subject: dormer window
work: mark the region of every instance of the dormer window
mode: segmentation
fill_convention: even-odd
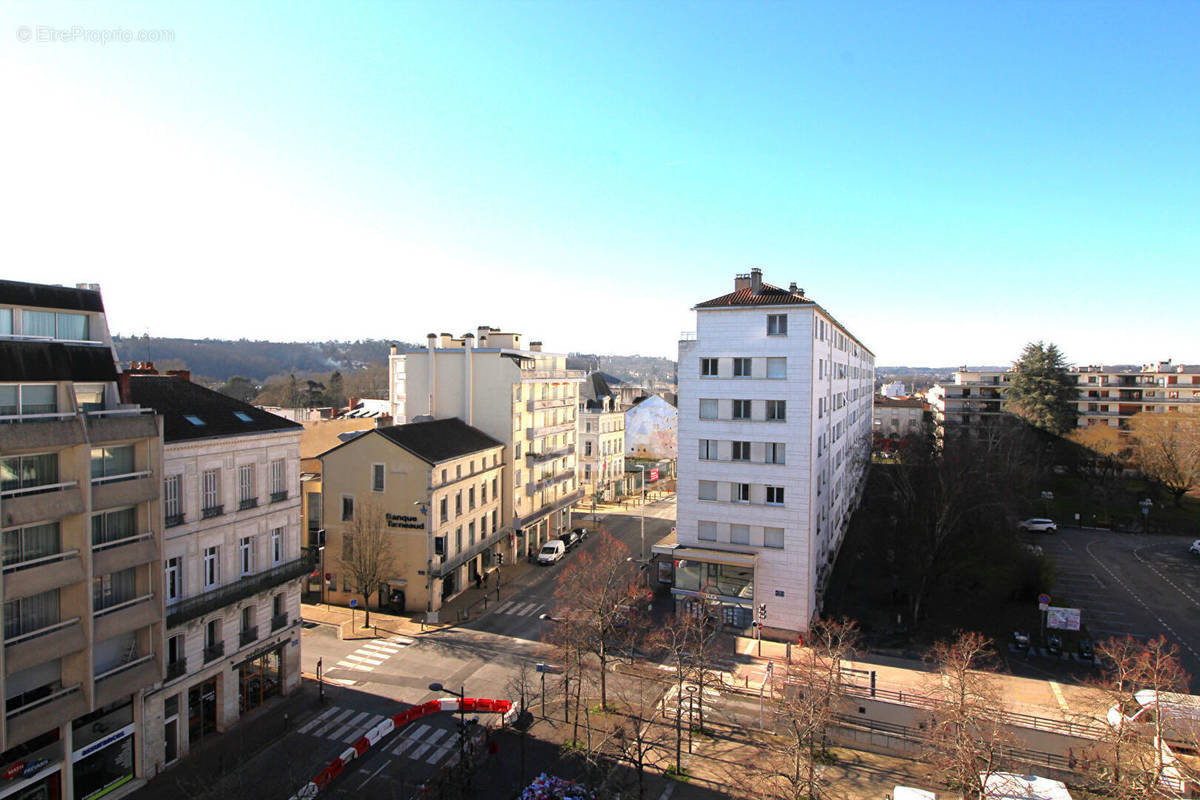
[[[206,425],[205,421],[198,417],[193,415],[185,415],[185,419],[190,423],[195,426],[200,427]]]

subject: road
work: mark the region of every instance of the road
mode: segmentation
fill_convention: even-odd
[[[1128,635],[1144,638],[1162,635],[1179,646],[1182,664],[1192,677],[1190,690],[1200,693],[1200,560],[1186,552],[1190,541],[1175,536],[1116,533],[1086,529],[1062,528],[1057,535],[1042,535],[1029,539],[1042,547],[1047,557],[1054,562],[1056,574],[1055,589],[1051,592],[1053,604],[1080,608],[1082,623],[1095,639]]]

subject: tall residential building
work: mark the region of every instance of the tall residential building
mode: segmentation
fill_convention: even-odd
[[[764,283],[758,269],[735,277],[734,292],[695,305],[697,330],[694,338],[686,337],[679,344],[679,400],[678,519],[675,547],[656,546],[655,552],[670,555],[675,565],[673,593],[680,603],[703,601],[720,605],[726,625],[744,629],[759,615],[767,633],[785,637],[807,631],[819,609],[822,592],[849,518],[858,501],[869,457],[874,354],[794,284],[786,290]]]
[[[185,755],[204,738],[226,730],[272,697],[288,693],[300,685],[300,581],[312,571],[311,560],[301,556],[300,486],[299,463],[301,425],[192,383],[186,373],[158,375],[152,365],[135,363],[121,378],[123,395],[143,407],[156,410],[163,420],[162,508],[165,525],[161,570],[166,614],[165,681],[147,696],[144,725],[147,774],[153,774]]]
[[[520,335],[484,326],[457,339],[448,334],[429,335],[427,349],[403,353],[392,352],[389,362],[389,391],[393,420],[398,424],[431,418],[442,419],[456,417],[504,444],[506,473],[501,494],[503,526],[493,537],[509,537],[519,558],[570,527],[572,507],[583,497],[576,480],[576,417],[583,372],[566,368],[566,356],[542,352],[541,342],[531,342],[526,350],[520,348]],[[435,566],[435,578],[445,578]]]
[[[619,491],[625,476],[625,415],[621,408],[619,393],[610,387],[603,373],[593,372],[587,376],[581,389],[577,433],[577,474],[582,490],[596,501],[611,501]]]
[[[162,451],[160,421],[150,410],[120,402],[115,355],[99,290],[94,284],[71,288],[0,280],[0,525],[3,537],[4,648],[0,678],[4,699],[0,743],[1,798],[62,798],[119,797],[152,769],[143,752],[144,696],[163,676],[162,514],[158,498]]]

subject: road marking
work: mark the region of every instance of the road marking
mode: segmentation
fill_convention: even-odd
[[[333,706],[318,716],[306,723],[298,729],[299,733],[304,734],[321,723],[331,715],[336,713],[340,710],[338,706]]]
[[[355,654],[351,654],[346,656],[347,659],[356,662],[360,662],[376,666],[383,664],[383,660],[381,659],[370,658],[366,656]]]
[[[421,759],[438,740],[448,732],[443,729],[435,729],[429,739],[421,744],[422,745],[412,752],[409,757],[415,760]]]
[[[364,780],[358,787],[360,790],[368,784],[368,783],[388,766],[388,763],[385,761],[378,769]]]
[[[1048,681],[1049,685],[1061,710],[1064,712],[1069,713],[1069,707],[1058,683],[1053,681]]]
[[[372,728],[385,718],[381,715],[371,715],[371,718],[360,725],[356,723],[355,729],[350,731],[346,736],[341,739],[343,743],[350,744],[362,737],[365,731]]]
[[[334,739],[341,739],[351,728],[356,728],[361,721],[370,715],[370,712],[364,712],[359,713],[351,719],[347,720],[343,726],[335,733],[328,737]]]
[[[367,651],[382,654],[389,656],[399,652],[402,648],[377,644],[366,644],[356,652]]]
[[[354,713],[354,709],[345,709],[344,712],[331,719],[328,723],[313,733],[314,736],[321,737],[329,730],[338,725]]]
[[[373,671],[372,667],[365,666],[351,662],[345,661],[338,661],[335,666],[345,669],[356,670],[368,672]]]
[[[457,748],[458,741],[458,737],[456,736],[445,742],[426,759],[426,763],[432,765],[452,751]]]
[[[1200,601],[1181,588],[1174,582],[1168,578],[1152,564],[1141,557],[1140,552],[1145,547],[1134,549],[1134,556],[1163,580],[1175,589],[1192,603],[1195,607],[1200,608]]]
[[[506,601],[501,605],[497,607],[496,611],[500,613],[508,613],[507,609],[513,605],[513,601],[509,600],[511,601]]]

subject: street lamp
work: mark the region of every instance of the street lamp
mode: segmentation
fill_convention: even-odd
[[[460,765],[466,782],[469,787],[469,776],[465,759],[465,743],[467,731],[464,706],[465,692],[465,685],[460,686],[460,692],[456,692],[443,686],[439,681],[428,684],[428,689],[433,692],[443,692],[459,697],[460,733]]]

